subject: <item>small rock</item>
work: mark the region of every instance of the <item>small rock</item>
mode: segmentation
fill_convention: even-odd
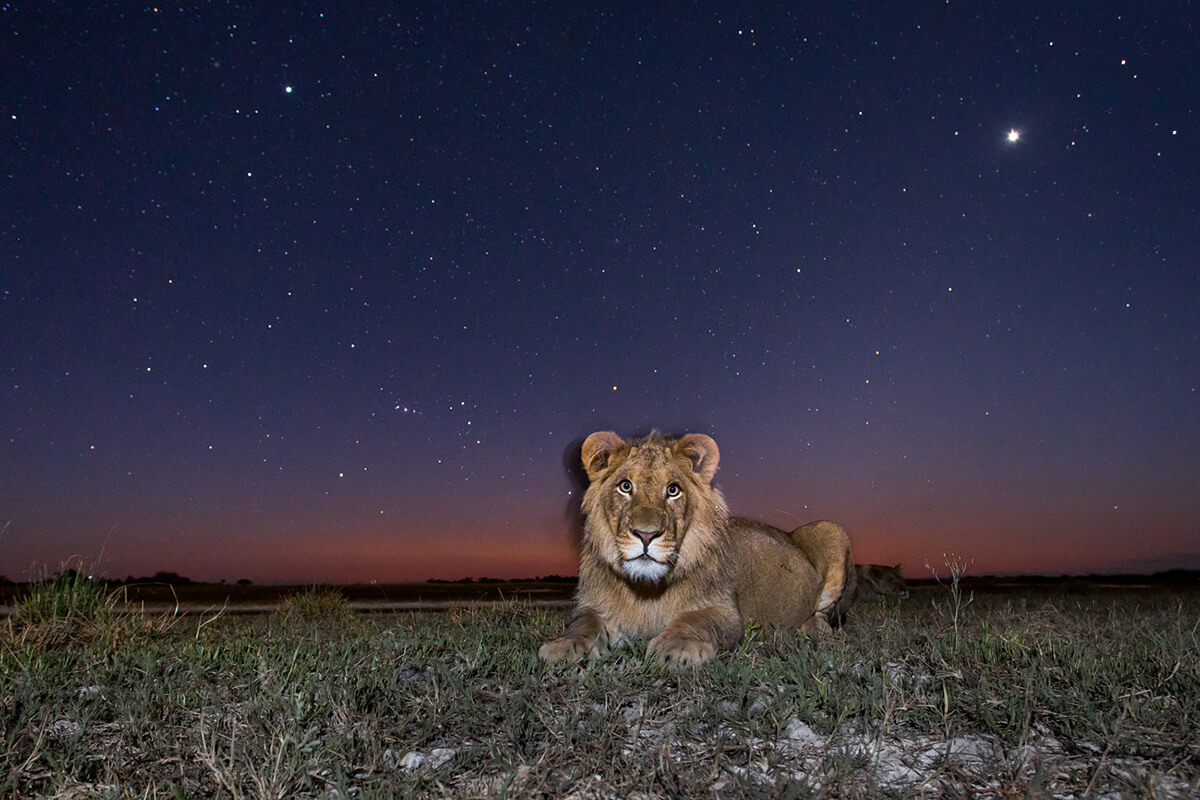
[[[428,754],[418,751],[409,751],[403,755],[397,765],[399,769],[410,772],[427,768],[436,770],[449,762],[457,754],[457,750],[450,748],[435,748]]]
[[[398,767],[406,771],[413,771],[423,768],[428,761],[428,757],[424,754],[418,751],[409,751],[399,760]]]
[[[825,744],[826,738],[815,732],[811,727],[801,720],[794,718],[789,722],[784,733],[785,737],[796,747],[820,747]]]

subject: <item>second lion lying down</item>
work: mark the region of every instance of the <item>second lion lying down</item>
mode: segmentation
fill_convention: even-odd
[[[717,650],[735,647],[743,636],[745,618],[765,626],[822,632],[841,619],[853,595],[856,575],[845,530],[832,522],[814,522],[788,533],[761,522],[730,517],[721,491],[711,484],[720,456],[715,440],[700,433],[671,439],[655,433],[629,443],[611,431],[593,433],[583,444],[581,455],[590,483],[582,504],[586,522],[575,608],[563,635],[543,645],[538,654],[548,662],[601,654],[625,636],[652,637],[648,650],[665,663],[694,664],[711,659]]]

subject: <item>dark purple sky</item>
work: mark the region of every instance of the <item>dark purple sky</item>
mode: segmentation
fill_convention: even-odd
[[[3,163],[0,203],[0,574],[25,580],[74,561],[113,577],[170,570],[198,579],[382,581],[573,572],[576,484],[567,469],[588,432],[706,431],[723,449],[718,481],[734,511],[787,527],[825,516],[850,527],[859,561],[902,563],[915,576],[956,554],[976,573],[1200,568],[1200,14],[1193,3],[941,4],[843,3],[752,11],[710,5],[412,4],[388,13],[350,4],[18,5],[0,11]]]

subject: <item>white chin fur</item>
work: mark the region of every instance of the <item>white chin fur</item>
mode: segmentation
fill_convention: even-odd
[[[633,579],[651,582],[656,582],[664,578],[669,570],[667,565],[652,560],[648,558],[640,558],[623,562],[624,571]]]

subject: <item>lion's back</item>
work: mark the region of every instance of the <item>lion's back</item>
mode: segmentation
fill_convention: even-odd
[[[730,520],[730,536],[737,565],[737,579],[736,586],[739,611],[743,616],[765,626],[783,628],[798,628],[813,616],[820,597],[822,581],[817,569],[805,553],[792,542],[787,533],[767,524],[740,518]]]
[[[822,620],[836,624],[842,619],[853,597],[857,580],[847,533],[840,525],[826,521],[813,522],[789,532],[753,520],[734,518],[731,522],[731,538],[740,547],[738,585],[739,605],[744,615],[775,627],[797,627],[815,615]]]

